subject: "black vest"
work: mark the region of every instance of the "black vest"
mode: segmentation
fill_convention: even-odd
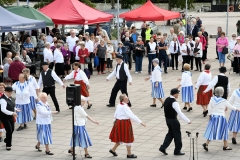
[[[124,63],[123,61],[120,69],[119,72],[119,79],[122,81],[128,80],[126,79],[128,78],[124,69]],[[119,66],[118,64],[116,67],[116,71],[117,73],[117,69]]]
[[[221,87],[225,88],[224,89],[224,93],[222,97],[226,99],[227,99],[228,91],[227,93],[228,89],[227,91],[228,85],[228,77],[222,75],[218,75],[218,81],[214,88]]]
[[[7,110],[13,112],[15,111],[15,100],[12,98],[8,98],[3,94],[1,98],[5,100],[7,103],[6,111]],[[1,106],[0,108],[0,119],[11,119],[14,117],[11,115],[7,115],[1,111]]]
[[[164,105],[164,107],[165,117],[169,119],[177,119],[177,113],[173,107],[172,106],[173,103],[176,102],[175,98],[171,98],[169,97],[167,98],[166,98],[163,105]]]
[[[55,81],[52,76],[52,74],[51,76],[52,70],[50,69],[49,68],[47,72],[45,76],[45,73],[42,69],[41,75],[42,77],[43,87],[51,87],[55,85]]]

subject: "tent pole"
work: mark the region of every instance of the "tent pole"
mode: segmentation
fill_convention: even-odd
[[[164,22],[164,34],[165,32],[165,20]]]
[[[119,28],[119,0],[117,0],[117,39],[118,43],[120,40],[120,36],[119,33],[120,35],[119,31],[120,33]]]
[[[0,61],[2,66],[2,53],[1,40],[3,38],[0,38],[0,58],[1,60]],[[0,33],[1,33],[1,32],[0,31]]]
[[[187,0],[186,1],[186,12],[185,17],[186,19],[185,24],[186,22],[185,26],[186,24],[185,28],[186,26],[185,31],[185,36],[187,36],[187,31],[188,19],[188,15],[187,17],[188,12],[187,8],[188,8],[187,4]],[[189,18],[189,20],[190,20],[190,19]]]

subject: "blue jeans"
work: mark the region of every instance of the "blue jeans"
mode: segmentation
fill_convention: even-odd
[[[137,72],[142,71],[142,63],[143,57],[141,56],[136,56],[135,59],[136,59],[135,62],[135,71]]]
[[[225,63],[225,54],[223,54],[223,53],[218,51],[219,63]]]
[[[151,73],[149,72],[153,71],[154,67],[152,63],[152,61],[155,57],[156,59],[156,54],[148,54],[148,58],[149,62],[148,67],[148,72]]]
[[[162,61],[164,62],[163,66],[164,64],[164,72],[167,72],[167,66],[168,60],[168,56],[159,56],[159,65],[162,69]]]

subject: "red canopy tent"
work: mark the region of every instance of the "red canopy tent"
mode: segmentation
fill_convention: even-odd
[[[148,0],[145,4],[140,7],[125,13],[121,14],[120,13],[120,17],[130,21],[132,20],[143,21],[164,21],[180,17],[180,13],[178,12],[174,12],[162,9],[153,4],[150,0]]]
[[[92,8],[82,3],[78,0],[56,0],[54,1],[48,5],[40,9],[40,13],[41,12],[51,18],[54,23],[57,24],[92,24],[106,22],[110,21],[110,19],[114,18],[112,14],[105,13]]]

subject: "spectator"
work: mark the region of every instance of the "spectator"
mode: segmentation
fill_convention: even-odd
[[[194,41],[197,36],[198,38],[198,33],[199,29],[198,25],[196,23],[196,19],[194,19],[192,21],[191,30],[191,34],[193,37],[193,39]]]
[[[52,31],[54,35],[59,34],[60,34],[60,30],[58,29],[58,25],[56,23],[55,26],[52,30]]]
[[[39,40],[37,44],[37,54],[39,55],[41,63],[40,62],[40,66],[44,60],[43,53],[44,47],[45,49],[46,38],[44,34],[41,34],[39,38]],[[40,69],[41,70],[42,70],[41,66]]]
[[[234,53],[234,51],[235,53],[234,48],[237,43],[236,36],[236,34],[232,34],[232,38],[229,42],[229,51],[230,53]],[[239,38],[239,37],[238,36],[238,38]]]
[[[85,47],[88,49],[90,61],[91,63],[88,64],[88,68],[91,74],[93,73],[92,60],[93,57],[94,59],[94,44],[92,40],[90,40],[90,38],[89,34],[86,33],[85,36]]]
[[[142,39],[140,38],[138,38],[137,43],[135,46],[134,50],[135,52],[135,64],[136,62],[135,67],[135,73],[139,73],[138,72],[142,73],[142,63],[143,57],[145,50],[144,45],[141,43]]]
[[[99,59],[99,66],[97,67],[98,73],[99,74],[100,74],[100,70],[101,70],[101,74],[106,74],[104,71],[105,60],[107,48],[104,44],[104,41],[102,40],[100,40],[100,44],[97,46],[95,55],[97,55]]]
[[[81,42],[79,52],[78,50],[78,55],[80,58],[79,62],[80,64],[81,69],[83,70],[89,66],[85,63],[85,58],[88,57],[89,57],[89,52],[87,48],[85,48],[85,42]]]
[[[218,38],[221,37],[222,27],[219,26],[217,29],[217,34],[216,41],[217,43]],[[218,51],[218,47],[216,45],[216,50],[217,58],[214,59],[219,59]]]
[[[64,70],[65,76],[69,74],[71,69],[70,63],[71,57],[70,51],[69,50],[68,45],[69,44],[65,43],[62,48],[62,50],[61,48],[62,54],[64,58]]]
[[[207,55],[208,41],[208,34],[205,30],[205,27],[201,27],[200,30],[201,31],[203,36],[204,36],[206,40],[206,43],[205,50],[203,51],[204,53],[205,56],[206,54],[205,59],[206,60],[208,60]]]
[[[114,51],[113,47],[111,43],[111,41],[108,41],[106,48],[107,46],[107,64],[108,72],[112,72],[112,67],[113,69],[112,64],[113,60],[112,59],[112,55]]]
[[[198,18],[197,16],[196,21],[197,19],[197,24],[198,28],[201,28],[202,26],[202,21],[199,16]]]
[[[187,37],[185,40],[185,43],[181,45],[180,50],[183,61],[182,64],[182,73],[184,71],[183,67],[185,63],[189,64],[190,60],[190,48],[191,48],[188,42],[189,42],[189,40]]]
[[[51,43],[51,47],[54,46],[54,43],[57,42],[57,38],[55,36],[52,41],[53,42],[49,42]]]
[[[72,30],[70,30],[70,36],[67,37],[66,42],[68,43],[69,49],[71,55],[71,59],[74,59],[74,56],[73,49],[75,45],[77,40],[80,40],[78,39],[80,38],[76,37],[76,33]]]
[[[122,44],[125,46],[126,52],[127,62],[129,65],[129,70],[131,70],[132,66],[132,53],[133,47],[132,43],[131,43],[129,38],[132,38],[130,37],[126,37],[125,40],[126,41]]]
[[[153,33],[152,29],[151,29],[149,24],[148,23],[145,33],[145,39],[146,41],[145,45],[147,45],[150,40],[151,36],[152,38]]]
[[[158,44],[159,56],[159,62],[161,62],[159,65],[162,69],[162,60],[164,64],[164,72],[167,74],[168,73],[167,70],[168,57],[166,52],[167,48],[167,44],[164,42],[164,38],[163,37],[159,37],[162,39],[160,39],[160,43]]]
[[[236,72],[238,75],[239,71],[240,67],[239,69],[240,63],[240,36],[239,36],[235,39],[237,39],[237,41],[236,45],[235,45],[233,50],[234,54],[233,68],[233,72]]]
[[[182,31],[180,31],[178,37],[178,41],[180,44],[181,46],[185,41],[184,32]]]
[[[236,22],[237,32],[237,36],[240,36],[240,20],[238,20],[237,24]]]
[[[119,42],[118,44],[118,48],[116,53],[119,54],[121,54],[123,57],[123,62],[127,64],[128,62],[127,55],[126,51],[127,53],[126,49],[130,49],[128,47],[124,47],[122,42]]]
[[[179,23],[181,22],[178,20],[177,20],[175,25],[174,23],[173,30],[174,28],[174,32],[177,36],[181,30],[181,27]]]
[[[152,70],[153,72],[154,67],[152,62],[156,57],[157,44],[155,43],[153,38],[152,36],[149,43],[148,41],[147,47],[148,61],[149,61],[148,66],[148,74],[151,75]]]
[[[180,32],[181,30],[184,34],[185,32],[186,31],[184,26],[182,22],[179,23],[180,27]]]
[[[8,62],[4,64],[3,70],[4,72],[3,71],[4,79],[10,79],[8,75],[9,69],[10,64],[12,63],[12,59],[10,58],[8,58],[7,61]]]
[[[76,48],[78,45],[79,40],[78,39],[75,43],[75,46],[73,48],[73,54],[75,58],[76,55]],[[75,61],[75,59],[71,59],[71,63],[74,63]]]
[[[102,38],[107,38],[105,39],[109,40],[109,37],[107,32],[104,28],[103,30],[102,27],[99,27],[99,32],[101,32],[103,36]]]
[[[199,71],[199,69],[201,73],[202,71],[202,66],[201,62],[202,56],[202,42],[201,44],[200,39],[201,38],[197,37],[195,39],[195,43],[194,52],[193,50],[195,58],[196,70],[194,71]]]
[[[23,72],[22,71],[25,67],[25,65],[19,60],[21,60],[19,56],[15,56],[15,61],[12,62],[9,67],[8,76],[11,80],[12,78],[13,83],[14,83],[19,80],[19,74]]]
[[[125,32],[125,35],[122,39],[123,44],[124,43],[126,38],[129,38],[130,43],[133,43],[133,40],[131,36],[130,38],[130,34],[127,30],[127,32]]]
[[[50,48],[50,43],[47,42],[45,45],[45,49],[43,51],[44,58],[44,62],[47,62],[49,64],[49,68],[52,69],[53,69],[54,64],[53,61],[53,53],[51,49]]]
[[[205,37],[203,36],[201,30],[200,32],[199,30],[198,35],[200,39],[201,44],[202,42],[202,49],[203,53],[202,58],[203,64],[205,64],[206,56],[206,50],[205,52],[207,42],[206,41]]]
[[[96,28],[94,30],[94,36],[98,36],[98,32],[100,25],[101,24],[96,24]]]
[[[20,57],[21,61],[25,63],[25,64],[29,64],[30,66],[30,74],[36,76],[36,65],[35,64],[31,64],[32,62],[29,56],[28,56],[26,51],[24,50],[22,50],[22,55]]]
[[[169,47],[169,51],[171,55],[172,63],[172,70],[174,70],[174,65],[176,62],[176,70],[178,70],[178,55],[179,57],[178,52],[179,48],[180,50],[180,45],[178,41],[177,42],[177,37],[174,33],[175,37],[174,35],[172,42],[171,40]]]
[[[12,52],[7,52],[7,54],[5,58],[3,60],[3,65],[6,64],[9,58],[12,58]]]
[[[134,27],[132,27],[132,32],[131,37],[133,41],[134,44],[138,43],[137,42],[137,38],[138,40],[139,33],[136,32],[136,28]]]
[[[62,45],[59,43],[58,43],[54,52],[54,56],[53,58],[55,66],[55,70],[56,74],[60,77],[64,75],[64,60],[61,50]]]
[[[189,44],[191,48],[190,53],[190,63],[189,63],[191,67],[191,70],[193,70],[193,63],[194,57],[194,53],[193,53],[195,45],[195,41],[193,41],[193,38],[190,34],[189,39]]]
[[[31,41],[30,37],[27,37],[25,42],[23,44],[23,49],[26,50],[28,56],[32,59],[35,57],[34,51],[34,47],[32,43],[29,41]]]
[[[172,40],[173,42],[173,40],[176,35],[174,32],[174,29],[172,27],[170,30],[170,33],[167,37],[168,44],[172,43],[171,42]]]
[[[143,42],[145,42],[146,34],[145,36],[146,28],[146,22],[144,22],[141,28],[141,38]]]
[[[18,42],[16,37],[13,37],[12,40],[10,47],[10,51],[13,53],[13,57],[15,57],[16,53],[20,53],[20,46]]]
[[[221,32],[221,37],[218,38],[216,43],[218,54],[220,67],[223,66],[224,66],[225,62],[225,54],[223,54],[223,49],[224,47],[228,47],[228,40],[225,36],[225,32]]]

